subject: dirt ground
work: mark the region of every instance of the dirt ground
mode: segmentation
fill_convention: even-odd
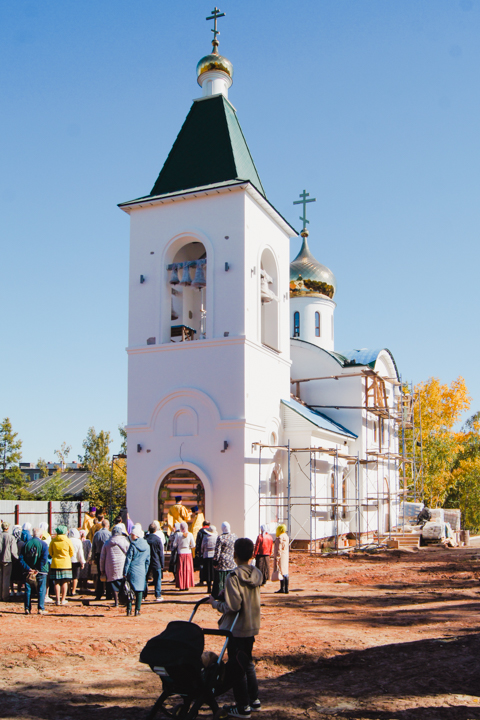
[[[372,554],[362,553],[339,557],[313,557],[295,552],[291,553],[290,595],[273,594],[279,584],[268,583],[262,593],[262,628],[254,649],[263,710],[251,715],[274,720],[338,717],[353,720],[472,720],[480,717],[480,548],[442,549],[435,547],[411,551],[392,551]],[[49,616],[24,616],[21,601],[0,604],[0,718],[82,720],[142,720],[162,689],[160,679],[137,660],[145,641],[162,631],[171,619],[188,619],[194,603],[203,596],[203,588],[195,588],[186,593],[176,592],[167,573],[163,591],[167,602],[154,604],[151,593],[138,618],[125,616],[125,609],[115,609],[105,601],[84,606],[80,598],[71,600],[67,607],[48,606]],[[208,606],[201,606],[195,619],[204,627],[215,627],[219,614]],[[206,648],[216,650],[217,637]]]

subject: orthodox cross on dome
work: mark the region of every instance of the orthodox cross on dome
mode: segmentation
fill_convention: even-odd
[[[303,230],[305,230],[306,226],[309,222],[306,217],[306,207],[307,203],[316,202],[316,198],[307,199],[311,195],[304,190],[303,189],[303,193],[299,194],[301,200],[292,202],[295,205],[299,204],[303,205],[303,216],[299,217],[303,224]]]
[[[216,54],[219,43],[216,36],[220,34],[217,28],[217,19],[226,15],[220,12],[219,8],[215,7],[213,11],[211,11],[212,15],[206,18],[207,21],[214,19],[214,28],[211,30],[214,34],[214,38],[212,42],[213,48],[213,52]]]

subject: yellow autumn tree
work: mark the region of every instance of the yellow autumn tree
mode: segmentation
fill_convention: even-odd
[[[453,467],[452,473],[455,483],[450,489],[445,503],[445,507],[455,507],[460,508],[462,516],[462,524],[464,528],[476,533],[480,532],[480,413],[475,413],[465,424],[462,429],[463,436],[462,441],[462,447],[458,454]]]
[[[465,440],[465,432],[454,432],[454,427],[464,411],[468,409],[471,401],[463,378],[459,377],[449,385],[442,384],[438,378],[432,378],[414,387],[418,398],[421,414],[423,454],[423,473],[424,501],[427,506],[434,507],[442,506],[450,492],[459,480],[453,471],[456,461],[464,446]]]

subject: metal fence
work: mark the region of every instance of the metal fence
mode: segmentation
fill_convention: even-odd
[[[81,528],[85,513],[89,508],[89,502],[67,501],[34,501],[0,500],[0,520],[8,522],[12,525],[16,524],[22,525],[26,522],[32,523],[32,527],[38,527],[41,522],[47,522],[50,534],[59,525],[64,525],[68,528]]]

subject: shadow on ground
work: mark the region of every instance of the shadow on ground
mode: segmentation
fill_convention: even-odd
[[[259,685],[264,708],[261,717],[265,719],[282,720],[299,717],[314,718],[335,717],[350,720],[480,720],[480,705],[475,707],[475,698],[480,694],[480,632],[461,637],[386,645],[361,651],[354,651],[328,659],[323,658],[274,679],[263,679]],[[145,717],[160,691],[160,685],[151,682],[153,675],[148,673],[144,679],[132,672],[131,682],[99,682],[84,692],[69,682],[49,682],[28,684],[14,692],[0,692],[0,717],[43,720],[51,717],[76,720],[100,717],[104,720],[139,720]],[[295,656],[278,654],[278,662],[295,663]]]
[[[277,687],[274,693],[270,681],[261,682],[262,694],[267,704],[276,695],[280,695],[286,707],[301,707],[306,717],[319,718],[333,715],[350,720],[472,720],[480,717],[480,703],[475,707],[475,698],[480,699],[480,634],[476,633],[457,638],[421,641],[381,646],[317,661],[285,675],[275,681]],[[279,709],[270,716],[279,720],[287,720],[290,716],[288,710]],[[469,706],[465,704],[464,699],[469,699]],[[352,709],[343,706],[354,705]]]

